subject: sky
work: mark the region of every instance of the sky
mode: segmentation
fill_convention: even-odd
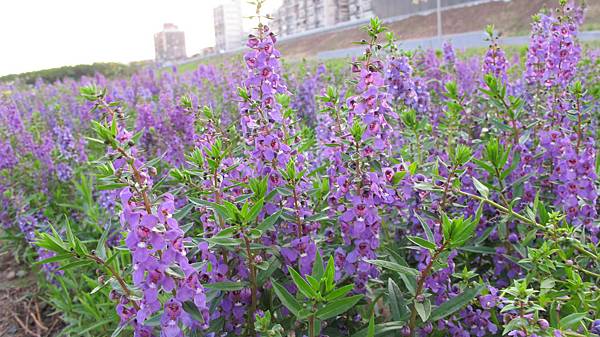
[[[100,1],[78,0],[1,0],[0,5],[0,76],[10,74],[45,69],[67,65],[86,64],[97,62],[127,62],[154,59],[153,35],[161,30],[163,23],[173,23],[186,33],[186,47],[188,56],[198,53],[202,48],[214,45],[213,7],[230,0],[104,0]],[[281,4],[281,0],[268,0],[266,6],[267,13]],[[250,15],[251,11],[248,4],[245,11]]]

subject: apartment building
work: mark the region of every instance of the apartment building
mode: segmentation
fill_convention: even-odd
[[[271,25],[274,31],[281,36],[286,36],[316,29],[330,26],[347,21],[360,19],[371,16],[371,0],[284,0],[282,6],[272,14],[273,18]]]
[[[185,36],[184,32],[179,30],[177,26],[171,23],[164,23],[162,31],[157,33],[154,35],[155,55],[155,60],[158,62],[172,61],[186,58],[186,53]]]
[[[214,18],[215,42],[216,51],[220,53],[238,48],[243,46],[244,36],[243,27],[242,0],[230,0],[223,4],[214,8],[213,12]]]

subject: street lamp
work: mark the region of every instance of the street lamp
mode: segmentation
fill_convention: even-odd
[[[441,43],[442,37],[442,25],[441,6],[441,0],[437,0],[437,36]]]
[[[442,28],[442,15],[441,4],[441,0],[436,0],[437,2],[436,6],[437,26],[437,38],[441,47],[441,42],[443,33]],[[425,2],[428,0],[413,0],[412,3],[417,4],[421,2]]]

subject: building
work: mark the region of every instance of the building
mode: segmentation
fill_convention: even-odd
[[[374,14],[381,18],[403,17],[413,15],[420,13],[436,11],[437,7],[437,0],[405,0],[401,1],[397,0],[372,0],[372,10]],[[483,0],[441,0],[440,5],[443,10],[447,8],[466,6],[483,2]],[[489,1],[500,1],[498,0],[486,0]]]
[[[155,53],[155,60],[158,62],[163,62],[177,60],[186,58],[185,35],[183,31],[180,31],[176,25],[169,23],[165,23],[162,31],[154,35]]]
[[[284,0],[282,6],[272,14],[273,20],[270,24],[275,32],[281,36],[286,36],[296,34],[315,29],[331,26],[348,21],[366,18],[372,16],[371,0]]]
[[[348,6],[348,10],[349,20],[356,20],[365,18],[373,16],[372,7],[372,0],[347,0]]]
[[[213,12],[214,18],[215,40],[215,45],[216,51],[221,53],[227,51],[233,50],[243,46],[244,42],[242,7],[241,0],[228,0],[226,3],[215,8]]]

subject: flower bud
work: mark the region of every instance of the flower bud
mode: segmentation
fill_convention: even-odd
[[[537,322],[538,326],[539,324],[540,329],[545,330],[549,327],[549,322],[545,319],[539,319]]]

